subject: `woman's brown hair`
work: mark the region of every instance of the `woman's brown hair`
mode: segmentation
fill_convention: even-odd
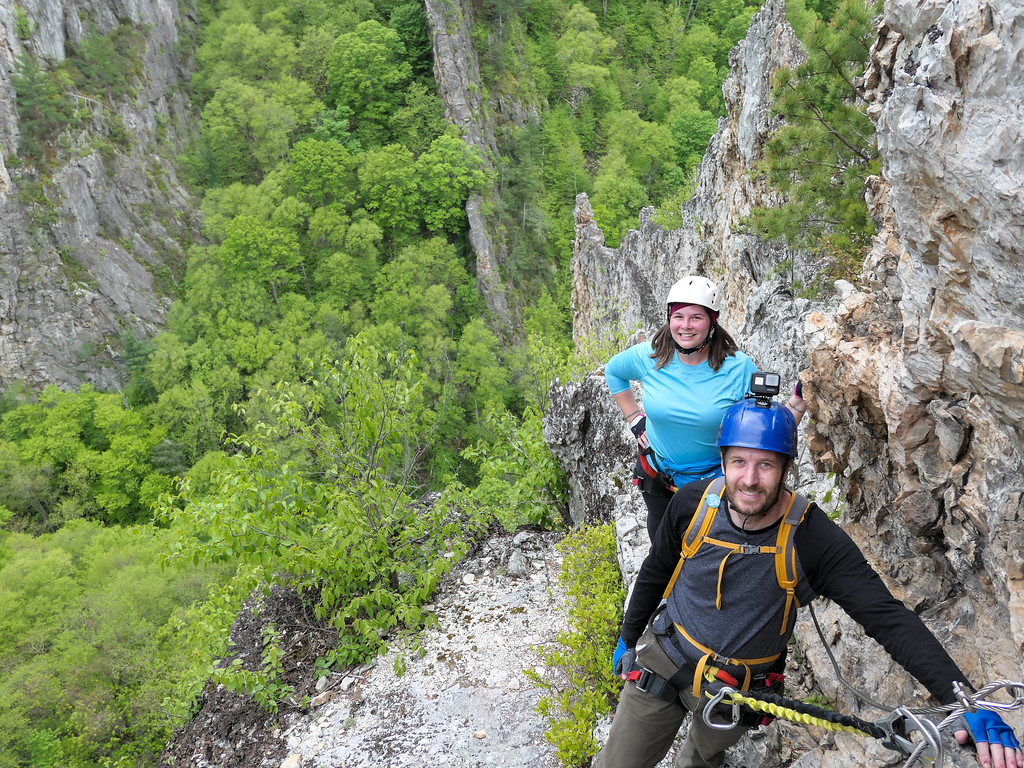
[[[738,346],[729,333],[716,322],[711,329],[711,337],[708,343],[708,363],[713,371],[719,370],[726,357],[733,355],[738,351]],[[661,369],[670,362],[677,349],[676,345],[671,335],[670,325],[667,321],[656,333],[652,341],[654,352],[650,356],[658,360],[656,368]]]

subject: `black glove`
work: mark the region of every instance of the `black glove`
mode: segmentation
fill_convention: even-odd
[[[798,398],[803,399],[802,390],[802,380],[798,379],[794,387],[794,395]]]
[[[642,414],[630,424],[630,430],[638,441],[646,432],[646,414]]]

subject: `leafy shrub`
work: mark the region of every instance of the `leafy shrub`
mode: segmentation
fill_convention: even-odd
[[[327,663],[354,664],[378,654],[392,630],[414,630],[433,624],[434,616],[423,607],[444,575],[486,524],[485,515],[464,506],[460,488],[440,493],[433,504],[418,504],[412,495],[418,465],[430,441],[437,414],[428,407],[424,374],[418,372],[415,356],[381,352],[357,336],[346,346],[347,358],[336,364],[321,363],[302,385],[283,385],[262,394],[265,419],[255,424],[252,433],[228,439],[236,455],[221,457],[210,495],[199,496],[185,479],[177,496],[164,498],[161,512],[182,534],[175,556],[216,562],[233,558],[258,570],[266,581],[293,587],[314,599],[316,616],[329,621],[340,634],[339,645]],[[269,679],[256,681],[270,693]]]
[[[544,439],[540,413],[532,407],[527,407],[521,420],[504,409],[490,410],[484,418],[485,437],[463,451],[463,457],[479,463],[479,482],[474,494],[475,500],[491,511],[507,530],[513,530],[528,523],[547,529],[569,523],[567,481]]]
[[[537,711],[548,719],[550,726],[545,738],[556,747],[559,760],[565,767],[587,766],[598,750],[592,731],[597,720],[608,714],[618,697],[621,684],[611,669],[611,660],[620,628],[625,592],[616,556],[616,537],[614,523],[582,529],[566,537],[558,546],[564,558],[559,582],[566,591],[569,629],[557,635],[560,647],[542,652],[543,660],[561,673],[542,678],[530,669],[525,673],[546,692],[537,706]]]

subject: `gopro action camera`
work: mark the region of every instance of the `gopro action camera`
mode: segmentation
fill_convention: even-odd
[[[750,391],[757,401],[757,405],[768,408],[772,398],[779,394],[781,385],[781,378],[778,373],[758,371],[751,375]]]

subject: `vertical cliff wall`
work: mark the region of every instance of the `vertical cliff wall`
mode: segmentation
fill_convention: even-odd
[[[840,475],[849,500],[846,528],[870,546],[870,557],[904,599],[947,631],[952,654],[974,680],[1021,676],[1024,651],[1024,473],[1021,425],[1024,421],[1024,289],[1019,277],[1024,267],[1024,109],[1024,5],[977,2],[944,4],[906,1],[887,4],[866,85],[869,110],[877,126],[884,175],[873,182],[874,214],[882,228],[865,266],[861,289],[850,293],[836,313],[809,315],[806,328],[813,382],[811,447],[820,467]],[[844,632],[843,621],[835,619],[836,636]]]
[[[822,475],[832,472],[845,497],[840,519],[896,595],[921,615],[977,684],[1002,676],[1021,680],[1024,645],[1024,473],[1020,424],[1024,422],[1024,305],[1021,275],[1024,214],[1023,90],[1024,10],[1019,3],[888,1],[865,86],[865,104],[876,123],[884,172],[869,184],[869,199],[879,232],[856,286],[841,283],[831,306],[792,299],[789,274],[774,272],[775,265],[794,256],[799,279],[801,258],[737,233],[736,224],[751,205],[773,199],[748,172],[772,129],[765,101],[772,71],[801,57],[780,1],[769,0],[730,59],[732,73],[725,87],[728,110],[701,166],[697,194],[683,209],[684,225],[671,233],[654,225],[646,211],[618,250],[607,248],[586,198],[577,198],[574,268],[574,331],[578,339],[618,330],[653,329],[661,322],[664,291],[679,275],[698,271],[722,283],[727,299],[722,321],[762,366],[782,371],[790,382],[804,366],[810,407],[805,430],[805,474],[811,460]],[[620,533],[620,554],[627,581],[643,556],[642,505],[628,483],[629,457],[635,449],[598,374],[578,383],[555,387],[544,434],[572,479],[575,519],[615,519]],[[926,701],[924,692],[833,605],[818,606],[829,643],[849,681],[891,705]],[[761,747],[758,764],[816,766],[882,764],[890,753],[861,738],[825,737],[800,759]],[[838,710],[877,718],[839,684],[807,616],[801,616],[794,655]],[[958,749],[949,758],[953,765],[975,764],[971,754]],[[1020,714],[1008,718],[1020,730]]]
[[[183,270],[185,255],[180,244],[189,241],[197,229],[190,198],[177,177],[174,162],[193,128],[186,90],[192,44],[188,39],[198,20],[192,2],[99,0],[21,0],[0,5],[0,352],[0,389],[15,380],[72,387],[87,381],[103,388],[116,387],[122,379],[122,335],[129,329],[138,337],[150,337],[161,325],[176,274]],[[12,80],[19,62],[31,57],[44,71],[52,69],[89,35],[105,35],[121,24],[130,24],[144,42],[138,52],[142,68],[132,84],[135,93],[107,104],[79,99],[79,107],[88,111],[88,127],[63,133],[47,151],[49,167],[24,162],[16,96]]]
[[[479,150],[487,171],[494,171],[493,159],[498,156],[493,130],[487,117],[481,87],[479,67],[470,37],[472,25],[472,6],[468,3],[451,3],[444,0],[426,0],[425,8],[433,42],[435,78],[448,119],[460,129],[466,144]],[[484,215],[485,208],[493,208],[498,192],[493,186],[485,192],[473,192],[466,204],[470,238],[476,262],[477,286],[488,307],[505,330],[510,326],[511,315],[500,270],[507,259],[507,248],[504,240],[494,226],[495,219]]]

